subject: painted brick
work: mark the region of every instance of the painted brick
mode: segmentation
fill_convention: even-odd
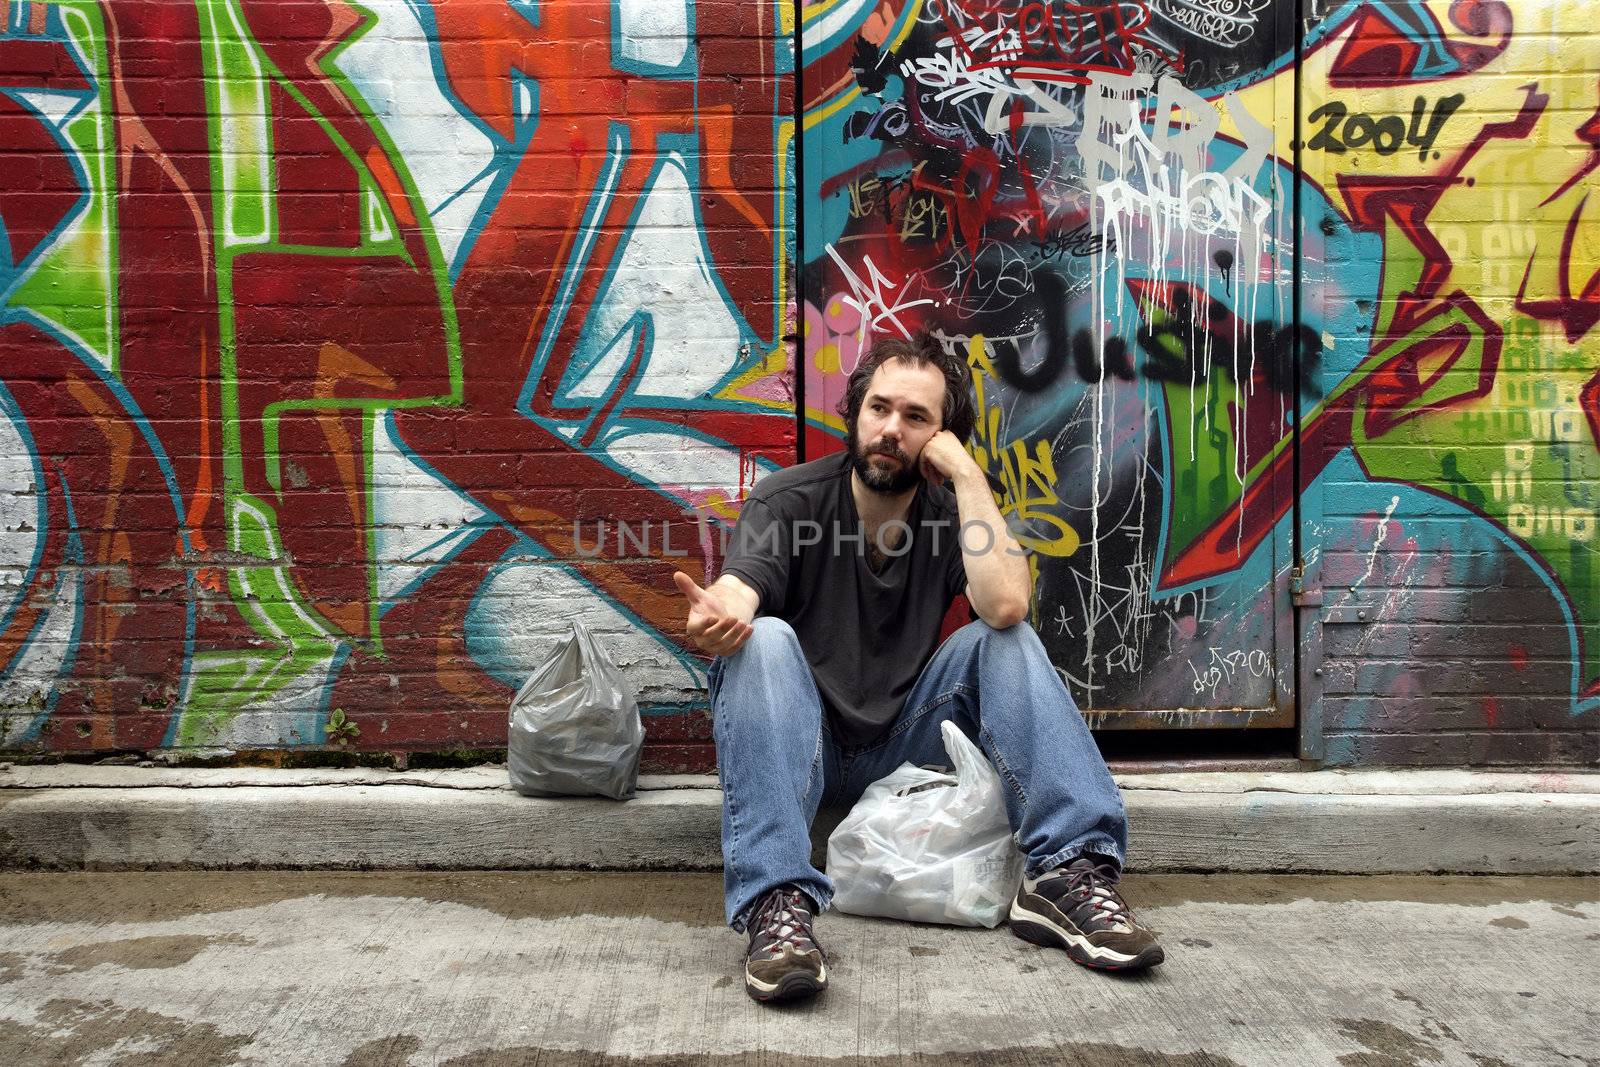
[[[1024,62],[994,50],[1027,5],[821,4],[800,11],[804,94],[796,117],[794,5],[763,0],[571,0],[538,4],[378,0],[0,0],[0,750],[347,748],[391,751],[502,748],[509,697],[577,617],[601,634],[646,704],[651,767],[710,768],[704,658],[687,645],[671,572],[711,577],[745,493],[774,469],[844,446],[836,406],[847,374],[873,340],[928,328],[968,359],[981,416],[970,449],[1001,485],[996,503],[1020,525],[1038,572],[1032,623],[1081,708],[1222,722],[1233,708],[1274,724],[1298,709],[1301,753],[1336,763],[1596,763],[1600,698],[1600,297],[1595,281],[1596,28],[1580,4],[1314,4],[1296,71],[1286,0],[1240,5],[1136,3],[1148,20],[1097,21],[1073,4],[1037,4],[1059,29]],[[1296,609],[1289,592],[1295,564],[1322,602]],[[360,732],[328,732],[335,709]]]
[[[3,748],[333,746],[395,750],[503,745],[509,695],[576,616],[595,626],[652,707],[694,706],[705,665],[681,647],[681,609],[667,593],[673,561],[630,548],[580,555],[573,521],[629,519],[697,547],[688,565],[701,576],[700,531],[728,525],[757,473],[793,461],[795,429],[784,339],[782,204],[795,197],[784,142],[792,44],[776,4],[546,4],[532,17],[509,5],[372,3],[360,12],[325,0],[0,4],[0,213],[9,241],[0,263],[0,340],[8,390],[0,436],[6,592]],[[64,111],[18,109],[66,82],[86,99],[69,135],[54,129]],[[651,715],[664,743],[705,747],[703,718]],[[361,733],[328,736],[335,708]]]
[[[825,424],[847,367],[871,336],[928,326],[967,354],[995,422],[973,449],[1007,485],[1001,507],[1063,537],[1039,558],[1036,624],[1078,703],[1086,708],[1259,707],[1286,700],[1301,709],[1301,753],[1335,762],[1593,762],[1600,671],[1595,552],[1600,308],[1580,246],[1592,223],[1580,207],[1596,182],[1595,29],[1578,4],[1494,5],[1442,13],[1410,3],[1314,6],[1297,71],[1290,38],[1268,32],[1281,3],[1184,24],[1173,5],[1152,4],[1145,28],[1055,37],[1026,57],[984,50],[1019,25],[1021,6],[995,5],[969,17],[967,47],[953,47],[940,20],[877,19],[808,63],[806,174],[823,173],[821,205],[807,207],[807,416]],[[1287,572],[1298,561],[1316,598],[1300,614],[1303,672],[1296,676]],[[1300,285],[1299,393],[1293,392],[1295,285]],[[1238,172],[1238,144],[1258,146],[1262,166]],[[1167,112],[1176,101],[1189,128],[1169,138]],[[1067,18],[1070,6],[1045,4],[1027,17]],[[1299,234],[1302,273],[1291,274],[1289,248]],[[1189,193],[1199,188],[1211,210],[1197,218]],[[1288,105],[1299,86],[1302,129]]]

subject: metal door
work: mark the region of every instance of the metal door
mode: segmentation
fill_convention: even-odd
[[[842,447],[843,424],[834,410],[846,375],[874,338],[927,328],[968,359],[981,416],[971,451],[1002,482],[1001,511],[1021,525],[1036,573],[1035,628],[1093,726],[1288,726],[1294,723],[1291,570],[1295,398],[1302,384],[1296,354],[1317,347],[1293,319],[1291,138],[1293,43],[1294,5],[1260,0],[1129,0],[1119,3],[996,3],[989,0],[838,0],[804,7],[800,176],[802,399],[808,458]]]

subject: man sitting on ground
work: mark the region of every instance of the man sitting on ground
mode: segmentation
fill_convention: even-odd
[[[1007,788],[1007,815],[1026,860],[1024,881],[1008,911],[1012,931],[1030,942],[1061,947],[1079,964],[1111,971],[1160,964],[1164,951],[1116,892],[1128,831],[1121,797],[1075,704],[1028,624],[1033,587],[1027,561],[996,508],[985,474],[963,447],[975,423],[966,364],[925,333],[913,341],[879,341],[852,372],[840,408],[848,433],[848,451],[773,473],[760,480],[744,505],[721,576],[704,590],[680,571],[673,578],[689,603],[686,631],[699,647],[716,655],[709,676],[723,798],[726,920],[748,936],[745,987],[759,1001],[812,996],[827,986],[826,958],[813,933],[813,920],[832,900],[831,881],[810,863],[810,825],[820,805],[845,806],[901,763],[943,764],[940,724],[952,719],[992,760]],[[939,644],[941,624],[954,598],[964,592],[978,618]]]

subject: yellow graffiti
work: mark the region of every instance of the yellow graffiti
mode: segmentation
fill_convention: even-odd
[[[930,196],[911,195],[907,198],[901,222],[900,237],[902,242],[918,236],[937,241],[948,228],[948,209]]]
[[[949,209],[938,197],[917,188],[916,183],[927,162],[923,161],[906,173],[881,177],[872,173],[846,183],[848,217],[852,220],[881,216],[897,227],[900,240],[905,241],[915,238],[937,241],[948,232],[950,222]]]
[[[1048,439],[1004,441],[1002,434],[1002,408],[991,400],[985,384],[997,378],[983,335],[972,336],[968,350],[977,414],[974,434],[967,447],[977,464],[1000,480],[1003,489],[994,493],[997,506],[1020,545],[1034,554],[1029,559],[1037,579],[1037,556],[1070,557],[1080,546],[1079,533],[1062,517],[1051,510],[1061,505],[1056,486],[1058,479]]]
[[[1432,78],[1354,77],[1340,66],[1348,48],[1381,34],[1390,6],[1364,4],[1307,54],[1300,72],[1286,71],[1238,94],[1251,114],[1273,113],[1301,87],[1306,140],[1299,150],[1302,173],[1379,261],[1370,323],[1337,342],[1365,349],[1306,424],[1348,422],[1351,445],[1369,477],[1423,486],[1484,515],[1522,543],[1572,603],[1585,688],[1592,695],[1600,675],[1600,571],[1592,563],[1600,510],[1594,487],[1600,473],[1600,114],[1593,50],[1566,46],[1567,41],[1594,41],[1593,10],[1574,0],[1476,7],[1481,18],[1468,16],[1469,5],[1430,0],[1423,14],[1455,55],[1475,57],[1460,72]],[[1332,270],[1307,301],[1308,317],[1338,324],[1368,283],[1360,270]],[[1274,124],[1278,159],[1294,160],[1296,126],[1281,120]]]

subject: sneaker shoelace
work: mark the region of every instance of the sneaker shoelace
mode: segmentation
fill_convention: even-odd
[[[813,948],[820,950],[809,928],[810,912],[807,898],[798,890],[787,891],[773,890],[766,899],[757,915],[757,926],[768,943],[763,948],[768,955],[778,956],[786,945],[804,953]]]
[[[1129,932],[1132,928],[1131,911],[1114,888],[1119,878],[1116,868],[1108,864],[1089,864],[1073,865],[1062,872],[1068,879],[1066,895],[1089,902],[1111,926],[1120,932]]]

